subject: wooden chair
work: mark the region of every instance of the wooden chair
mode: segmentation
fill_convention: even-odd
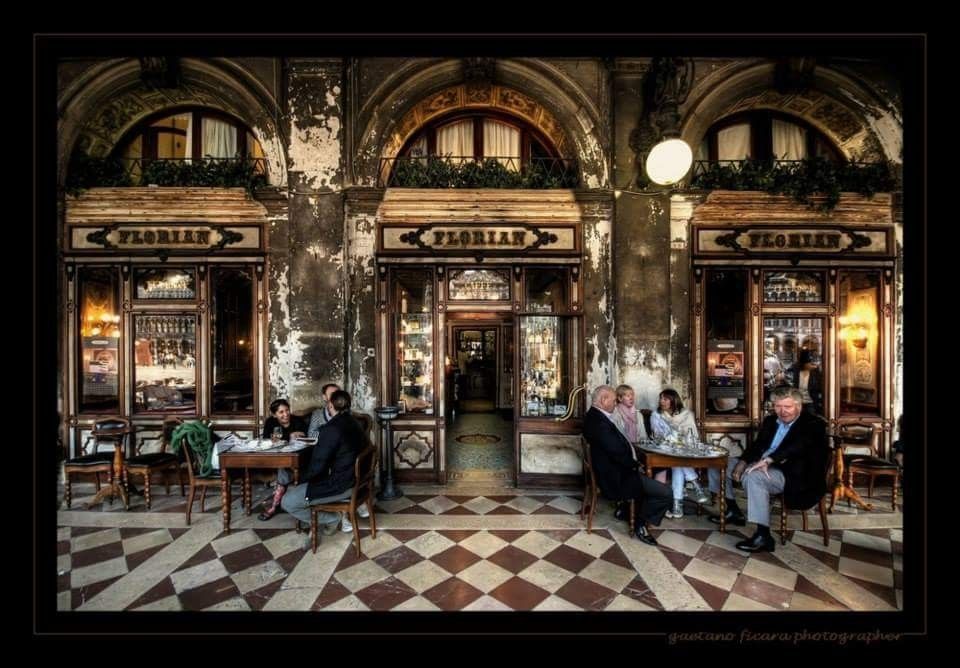
[[[355,470],[355,483],[352,489],[341,498],[330,502],[310,505],[311,517],[311,523],[310,528],[313,553],[316,553],[319,541],[318,536],[318,515],[319,511],[346,513],[354,528],[354,534],[357,556],[361,556],[360,537],[360,531],[358,521],[357,508],[366,503],[369,513],[369,519],[371,530],[371,538],[376,538],[374,479],[377,461],[377,448],[368,440],[367,445],[358,456],[354,464]]]
[[[597,499],[600,494],[593,469],[589,443],[585,437],[581,436],[581,441],[584,482],[584,489],[583,502],[580,515],[582,519],[586,518],[588,534],[592,532],[592,523],[596,508]],[[635,499],[629,499],[629,528],[631,535],[634,531],[635,517]]]
[[[71,508],[72,496],[72,476],[78,474],[93,474],[95,478],[95,484],[97,493],[101,490],[100,473],[106,473],[108,484],[113,484],[114,437],[107,438],[100,436],[103,430],[131,429],[129,419],[117,417],[98,420],[94,423],[94,429],[84,442],[81,448],[81,455],[64,462],[65,484],[64,504],[67,509]],[[108,451],[98,452],[98,448],[101,443],[110,443],[112,448]],[[90,444],[93,448],[88,452]]]
[[[197,489],[200,488],[200,512],[204,512],[205,497],[207,488],[213,487],[219,490],[222,484],[222,477],[218,470],[208,476],[201,477],[198,473],[201,466],[199,453],[195,452],[186,439],[182,439],[181,453],[186,462],[189,484],[189,491],[186,508],[186,524],[190,526],[191,520],[192,507],[195,499]],[[242,478],[235,480],[242,484]],[[202,422],[205,418],[199,418]]]
[[[825,477],[825,493],[821,496],[817,505],[822,525],[823,542],[824,546],[829,546],[829,528],[827,518],[827,504],[826,500],[831,488],[831,469],[833,462],[833,455],[831,451],[826,458],[824,475]],[[802,530],[807,532],[808,528],[806,509],[794,509],[788,508],[785,501],[783,493],[772,496],[779,501],[780,507],[780,531],[781,545],[786,545],[786,532],[787,510],[799,510],[802,518]]]
[[[898,490],[900,479],[900,471],[898,465],[879,456],[879,432],[873,425],[849,424],[842,424],[837,428],[835,439],[837,446],[843,450],[843,463],[846,474],[846,485],[853,490],[855,475],[869,476],[867,498],[873,496],[874,482],[876,477],[887,477],[892,479],[891,505],[893,510],[897,509]],[[860,452],[851,452],[855,448]]]
[[[142,439],[136,450],[135,456],[126,459],[124,463],[124,475],[123,484],[126,489],[130,474],[144,476],[144,493],[146,509],[151,510],[151,476],[157,472],[162,472],[167,496],[170,492],[168,473],[176,472],[180,487],[182,496],[184,496],[184,484],[179,456],[171,452],[167,452],[167,448],[174,429],[183,422],[180,418],[172,417],[164,421],[162,431],[161,446],[158,452],[145,453],[141,454],[143,443]]]

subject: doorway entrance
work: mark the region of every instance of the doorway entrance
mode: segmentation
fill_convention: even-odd
[[[514,477],[514,441],[512,396],[513,340],[512,320],[501,317],[491,318],[491,313],[462,313],[448,323],[446,337],[449,362],[445,382],[446,405],[448,409],[445,445],[447,456],[448,480],[457,481],[512,484]]]

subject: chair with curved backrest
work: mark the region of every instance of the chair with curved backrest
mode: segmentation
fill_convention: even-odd
[[[824,474],[825,478],[825,494],[821,496],[817,505],[822,525],[823,541],[824,546],[829,546],[829,528],[827,518],[827,508],[826,501],[832,487],[830,478],[834,455],[832,451],[826,457]],[[799,510],[802,518],[802,530],[807,532],[808,528],[806,509],[796,509],[788,508],[785,502],[783,493],[772,495],[772,499],[778,499],[780,504],[780,528],[781,546],[786,544],[787,510]]]
[[[586,518],[588,534],[592,532],[592,522],[596,509],[597,498],[601,493],[597,485],[592,463],[591,451],[589,443],[585,437],[581,436],[581,441],[584,482],[584,497],[580,515],[582,519]],[[635,499],[629,499],[629,528],[632,535],[634,530],[635,518]]]
[[[352,489],[341,498],[329,502],[310,505],[311,517],[311,530],[312,551],[316,553],[318,545],[318,515],[319,511],[346,513],[354,528],[354,534],[357,556],[361,556],[360,537],[357,510],[363,504],[367,505],[372,538],[376,538],[374,479],[378,458],[377,453],[378,449],[368,439],[367,444],[357,457],[354,464],[355,470],[355,483]]]
[[[145,502],[147,511],[151,508],[151,476],[156,472],[162,472],[167,495],[170,495],[168,473],[176,472],[181,490],[181,496],[184,496],[184,485],[179,456],[167,450],[173,430],[182,422],[181,418],[169,417],[163,423],[160,449],[158,452],[142,453],[143,441],[137,447],[135,456],[126,459],[124,463],[124,486],[127,487],[128,479],[130,474],[143,476]]]
[[[898,464],[879,457],[879,432],[873,425],[851,424],[840,424],[835,435],[836,445],[843,449],[843,461],[847,485],[852,489],[855,475],[869,476],[867,497],[873,497],[874,481],[876,477],[888,477],[892,479],[892,490],[891,503],[893,511],[897,509],[897,493],[900,476]]]
[[[112,446],[115,441],[115,436],[105,437],[101,436],[104,430],[116,430],[121,429],[129,432],[131,428],[129,419],[117,417],[102,419],[95,421],[93,430],[84,442],[79,456],[64,462],[65,484],[65,490],[64,501],[66,508],[70,509],[72,498],[72,476],[78,474],[94,474],[97,493],[101,488],[100,473],[107,473],[109,485],[113,483],[113,472],[114,450],[99,452],[98,448],[101,443],[108,443]],[[92,450],[88,453],[87,448],[92,445]]]
[[[201,468],[200,454],[190,446],[188,439],[181,437],[181,451],[183,458],[186,462],[189,482],[189,490],[186,508],[186,524],[190,526],[192,509],[197,489],[201,489],[200,498],[200,512],[204,512],[204,504],[207,487],[221,488],[222,478],[218,470],[206,476],[199,476]],[[205,418],[200,417],[197,421],[204,422]],[[242,478],[239,478],[233,482],[242,482]],[[172,448],[177,444],[171,443]]]
[[[359,422],[368,441],[368,442],[372,442],[372,435],[373,419],[367,414],[355,411],[351,411],[351,415]]]

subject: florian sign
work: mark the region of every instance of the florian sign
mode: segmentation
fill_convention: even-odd
[[[849,254],[874,256],[891,252],[891,230],[887,228],[851,228],[835,226],[799,226],[793,227],[756,225],[754,226],[711,228],[699,225],[696,232],[696,253],[701,254],[729,254],[746,255]]]
[[[412,251],[458,251],[483,252],[496,251],[513,253],[532,250],[571,251],[576,250],[574,226],[558,226],[514,225],[510,226],[472,225],[423,225],[419,226],[396,226],[384,227],[382,235],[382,250],[395,252]]]
[[[259,226],[238,226],[189,224],[147,225],[122,223],[107,226],[91,227],[73,227],[71,231],[71,250],[104,250],[133,252],[142,251],[163,254],[179,251],[211,251],[228,249],[259,250],[260,240]]]

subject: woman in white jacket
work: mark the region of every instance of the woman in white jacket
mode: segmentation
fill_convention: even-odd
[[[662,391],[659,396],[659,407],[651,416],[651,428],[655,438],[659,437],[669,441],[683,441],[690,432],[699,441],[698,431],[693,414],[689,410],[684,408],[681,396],[674,390],[669,388]],[[666,513],[667,517],[678,519],[683,517],[683,495],[685,482],[691,482],[693,492],[692,496],[698,504],[709,503],[710,498],[699,484],[696,472],[690,467],[673,467],[671,475],[674,504],[672,510]]]

